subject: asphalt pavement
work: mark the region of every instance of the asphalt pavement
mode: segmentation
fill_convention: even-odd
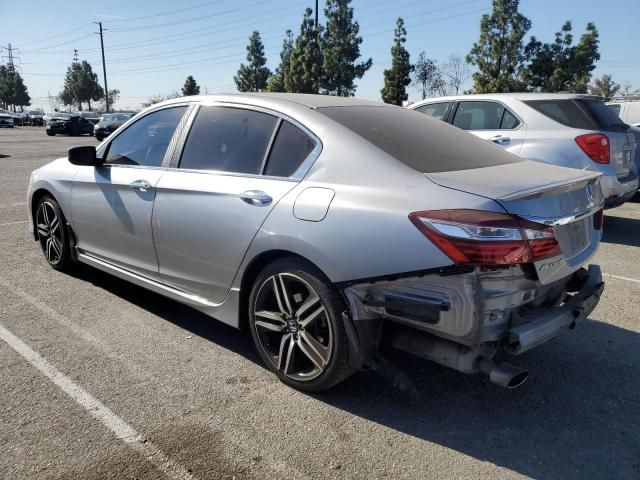
[[[421,402],[412,403],[375,372],[359,373],[324,395],[307,395],[286,387],[262,366],[249,337],[194,310],[87,267],[70,276],[48,268],[37,243],[27,234],[26,191],[31,170],[65,154],[68,146],[99,143],[92,137],[46,137],[43,127],[0,129],[0,453],[0,478],[15,479],[195,478],[200,479],[412,479],[545,478],[551,479],[640,478],[640,203],[631,203],[606,212],[604,240],[595,259],[607,276],[603,299],[589,319],[556,340],[509,361],[529,369],[531,377],[523,387],[507,391],[478,376],[468,376],[406,355],[399,357],[421,394]]]

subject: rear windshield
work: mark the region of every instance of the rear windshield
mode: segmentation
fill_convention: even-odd
[[[621,106],[620,104],[607,104],[608,108],[615,112],[616,116],[620,114]]]
[[[370,106],[347,106],[343,107],[323,107],[316,110],[356,133],[402,163],[422,173],[430,173],[474,169],[514,163],[522,160],[462,130],[418,112],[398,107]]]
[[[523,102],[544,115],[568,127],[589,130],[620,131],[626,131],[629,127],[620,119],[616,113],[599,100],[578,98],[572,99],[532,100]]]

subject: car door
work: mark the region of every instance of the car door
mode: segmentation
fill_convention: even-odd
[[[79,167],[73,181],[71,197],[71,220],[80,252],[152,279],[159,280],[157,259],[153,244],[151,221],[156,184],[164,172],[163,162],[178,126],[187,108],[186,104],[153,111],[142,117],[119,134],[97,153],[105,159],[104,165],[99,167]]]
[[[162,282],[213,303],[220,303],[225,299],[238,268],[251,242],[269,213],[282,197],[295,187],[300,177],[295,174],[301,164],[319,151],[319,141],[298,126],[272,112],[250,107],[226,105],[202,105],[196,114],[179,158],[175,157],[173,167],[158,182],[153,217],[153,233]]]
[[[495,101],[474,101],[459,101],[453,115],[452,124],[499,146],[513,154],[519,154],[522,147],[526,131],[526,126],[512,111],[499,102]]]

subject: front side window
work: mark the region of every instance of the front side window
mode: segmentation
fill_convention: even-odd
[[[172,137],[186,110],[187,106],[180,106],[160,110],[146,115],[131,125],[114,139],[109,146],[105,163],[119,165],[134,165],[154,167],[162,166],[163,159]]]
[[[277,122],[277,117],[261,112],[239,108],[219,107],[201,107],[190,131],[184,148],[179,167],[185,169],[211,170],[250,174],[259,174]]]
[[[496,102],[482,101],[464,101],[459,104],[454,117],[453,124],[458,127],[465,130],[488,130],[511,129],[518,127],[519,122],[516,117],[501,104]]]
[[[415,110],[419,112],[441,120],[444,116],[451,102],[441,102],[437,103],[429,104],[415,108]]]
[[[283,121],[281,124],[274,142],[265,167],[264,174],[272,176],[287,177],[292,176],[316,146],[316,142],[303,131],[289,122]]]

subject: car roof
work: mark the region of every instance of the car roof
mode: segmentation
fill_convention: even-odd
[[[414,107],[418,105],[429,103],[445,101],[466,100],[499,100],[514,99],[523,101],[532,100],[545,100],[564,99],[587,98],[602,100],[602,97],[584,94],[572,93],[543,93],[520,92],[516,93],[503,93],[481,94],[474,94],[451,96],[435,97],[423,100],[413,103],[410,107]]]
[[[327,95],[309,94],[283,93],[273,93],[260,92],[256,93],[236,93],[192,96],[188,97],[182,97],[165,101],[160,104],[180,103],[186,100],[205,101],[219,101],[245,103],[251,103],[251,99],[259,99],[263,102],[266,101],[274,106],[293,103],[311,108],[357,106],[390,106],[379,102],[366,100],[353,97],[344,97]]]

